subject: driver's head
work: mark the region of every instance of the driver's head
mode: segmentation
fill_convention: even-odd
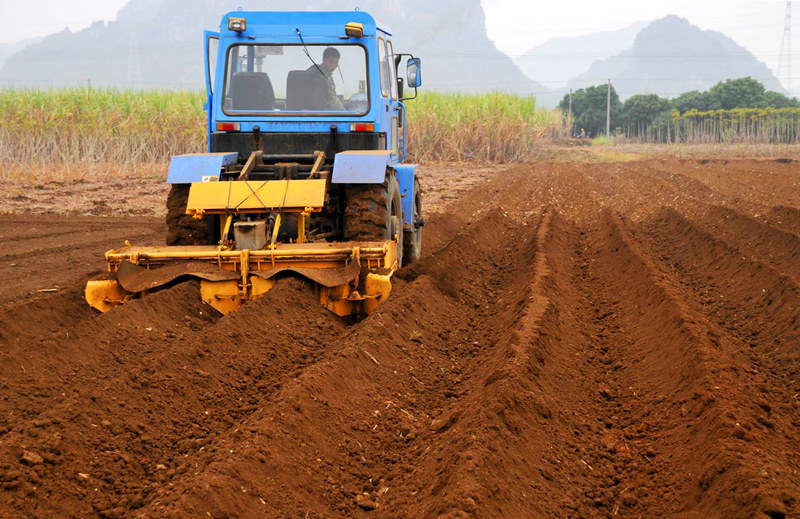
[[[336,70],[340,57],[340,52],[336,49],[332,47],[329,47],[324,50],[323,55],[323,65],[328,71],[332,72]]]

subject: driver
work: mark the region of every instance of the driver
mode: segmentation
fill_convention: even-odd
[[[321,72],[325,79],[325,105],[326,109],[333,110],[344,111],[344,107],[336,92],[335,84],[333,78],[333,72],[337,69],[340,57],[340,52],[336,49],[332,47],[327,47],[323,53],[323,60],[321,66],[315,64],[308,68],[308,72],[316,69]]]

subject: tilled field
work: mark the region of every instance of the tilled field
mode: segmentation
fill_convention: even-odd
[[[185,283],[99,316],[82,301],[83,281],[103,270],[102,252],[126,239],[139,244],[163,241],[163,223],[154,217],[0,215],[0,517],[676,517],[793,517],[800,510],[800,170],[792,161],[649,161],[603,164],[538,163],[482,171],[486,179],[426,215],[423,261],[396,274],[392,298],[364,321],[349,325],[320,307],[303,281],[286,279],[263,298],[224,318],[200,301],[198,285]],[[442,184],[423,179],[423,189],[441,193]]]

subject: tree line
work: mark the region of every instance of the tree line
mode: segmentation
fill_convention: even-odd
[[[632,96],[623,103],[612,85],[611,90],[611,128],[614,133],[645,142],[701,141],[706,142],[764,139],[781,142],[794,142],[800,132],[800,101],[777,92],[767,91],[762,83],[749,77],[721,81],[706,92],[690,91],[672,99],[662,98],[655,94],[641,94]],[[574,136],[583,133],[593,137],[605,133],[608,84],[579,89],[572,94],[570,111],[570,95],[565,95],[558,107],[566,114],[571,114],[571,130]]]

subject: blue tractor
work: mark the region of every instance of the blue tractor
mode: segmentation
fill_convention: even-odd
[[[86,292],[87,301],[101,311],[189,276],[200,278],[202,299],[224,313],[234,310],[243,302],[263,295],[282,274],[299,275],[312,281],[323,305],[340,315],[368,314],[389,295],[391,273],[420,257],[423,220],[420,188],[414,164],[404,164],[406,119],[405,100],[413,99],[421,82],[420,59],[393,51],[391,28],[358,10],[349,12],[230,12],[222,18],[220,32],[205,33],[208,153],[174,156],[166,179],[169,184],[167,247],[125,247],[105,254],[115,279],[89,282]]]

